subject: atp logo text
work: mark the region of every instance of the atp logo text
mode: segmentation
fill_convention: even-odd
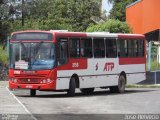
[[[103,72],[104,71],[112,71],[114,67],[114,63],[112,62],[108,62],[106,63],[105,64]]]

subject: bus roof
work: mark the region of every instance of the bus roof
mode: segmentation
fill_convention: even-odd
[[[136,38],[134,37],[139,38],[145,38],[145,36],[141,34],[130,34],[124,33],[126,34],[122,33],[115,33],[101,32],[56,32],[54,33],[58,36],[66,36],[77,37],[75,36],[84,37],[102,37],[117,38]]]
[[[18,31],[11,33],[11,35],[14,34],[27,32],[42,32],[49,33],[53,33],[49,31],[36,30],[26,30],[24,31]]]
[[[121,33],[117,33],[101,32],[76,32],[60,31],[50,31],[34,30],[28,30],[24,31],[20,31],[14,32],[12,34],[20,33],[25,32],[40,32],[51,33],[57,36],[68,37],[68,36],[73,37],[102,37],[117,38],[136,38],[134,37],[139,38],[145,38],[145,36],[141,34],[135,34]]]

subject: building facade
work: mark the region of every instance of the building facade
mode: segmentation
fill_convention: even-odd
[[[160,8],[160,0],[137,0],[137,1],[131,4],[126,7],[126,22],[131,26],[133,33],[143,34],[145,35],[147,40],[150,41],[160,41]]]

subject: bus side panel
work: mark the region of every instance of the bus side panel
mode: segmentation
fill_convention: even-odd
[[[69,84],[71,77],[75,74],[76,76],[77,74],[80,79],[80,76],[89,75],[93,75],[93,65],[92,61],[94,60],[90,59],[91,60],[84,58],[86,59],[70,59],[68,64],[64,65],[59,67],[57,71],[57,75],[56,90],[67,89],[69,89]]]
[[[124,72],[126,73],[127,83],[127,84],[131,84],[140,82],[146,79],[145,66],[145,64],[127,64],[123,65],[120,65],[119,68],[119,72],[125,71]]]
[[[70,77],[67,78],[67,77],[63,78],[57,78],[56,85],[56,90],[62,90],[69,89],[69,87]]]
[[[101,87],[112,86],[116,86],[118,83],[118,76],[116,75],[105,75],[103,76],[93,76],[80,78],[80,88],[88,88]]]
[[[92,63],[93,69],[93,74],[87,77],[82,77],[84,78],[80,79],[80,88],[98,87],[113,86],[118,85],[118,80],[119,76],[118,69],[118,58],[94,58],[92,62],[93,64]]]
[[[138,73],[134,74],[127,74],[127,80],[128,78],[127,83],[128,85],[138,83],[146,79],[146,74],[144,73]]]
[[[72,69],[64,70],[58,70],[57,73],[57,81],[56,88],[57,90],[64,89],[68,89],[69,87],[69,83],[70,79],[73,74],[77,74],[79,78],[79,87],[81,88],[85,88],[98,87],[113,86],[118,85],[118,80],[119,76],[118,69],[118,58],[108,58],[104,59],[88,59],[87,65],[88,64],[86,69],[82,69],[70,70]]]
[[[80,85],[79,83],[79,88],[85,88],[100,87],[110,86],[114,86],[118,85],[118,81],[119,75],[105,75],[107,74],[103,75],[80,75],[80,73],[85,72],[84,70],[76,70],[76,72],[79,72],[79,81]],[[56,90],[70,89],[69,88],[70,77],[65,77],[67,78],[58,78],[56,84]],[[74,71],[69,71],[72,72]]]

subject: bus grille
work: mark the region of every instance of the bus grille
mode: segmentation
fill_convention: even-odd
[[[34,84],[32,83],[36,84],[40,83],[40,79],[36,79],[30,78],[32,79],[27,78],[23,79],[25,78],[21,79],[19,79],[19,82],[22,84],[26,84],[24,83],[29,84]]]
[[[48,76],[46,74],[36,75],[32,74],[34,75],[30,74],[28,75],[15,75],[15,77],[20,78],[27,78],[31,77],[40,78],[44,78]]]

